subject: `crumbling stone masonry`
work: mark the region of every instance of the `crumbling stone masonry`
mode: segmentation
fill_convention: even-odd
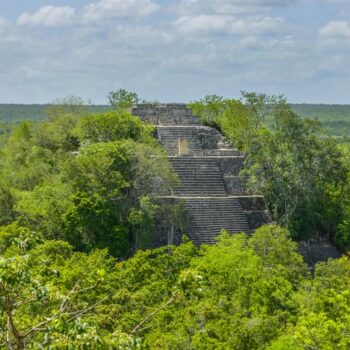
[[[201,125],[198,117],[193,116],[191,111],[183,104],[139,104],[132,109],[132,113],[143,120],[156,125],[156,137],[165,148],[174,169],[180,178],[181,184],[171,193],[159,196],[161,200],[165,200],[170,203],[179,200],[183,200],[187,215],[187,225],[182,229],[196,244],[213,243],[223,228],[232,233],[245,232],[249,234],[255,229],[268,221],[268,216],[262,196],[249,194],[246,190],[239,174],[244,162],[244,154],[237,149],[233,149],[221,134],[215,129]],[[171,243],[176,244],[180,242],[182,231],[171,235],[173,241],[169,243],[169,236],[163,234],[165,227],[158,227],[159,234],[156,245]]]

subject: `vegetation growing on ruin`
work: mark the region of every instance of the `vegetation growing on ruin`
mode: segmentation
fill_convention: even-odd
[[[350,327],[350,265],[347,257],[318,264],[312,274],[298,253],[295,238],[305,239],[316,234],[330,237],[346,251],[350,243],[348,152],[340,150],[334,139],[325,133],[318,123],[300,118],[283,98],[244,93],[241,100],[228,100],[213,95],[192,104],[195,113],[201,116],[204,122],[219,128],[234,145],[247,153],[246,168],[250,188],[264,194],[276,223],[261,227],[249,238],[244,234],[231,235],[224,231],[215,245],[196,247],[184,236],[182,245],[145,250],[152,236],[156,217],[161,217],[172,225],[180,223],[181,207],[164,205],[154,200],[154,194],[171,189],[177,182],[163,150],[152,136],[153,127],[144,123],[121,108],[129,105],[131,95],[115,94],[117,101],[112,109],[99,114],[91,113],[80,99],[62,100],[51,108],[49,120],[40,122],[26,121],[16,125],[4,142],[0,152],[0,349],[186,349],[190,350],[233,349],[301,350],[306,349],[348,349],[350,345],[349,331]]]

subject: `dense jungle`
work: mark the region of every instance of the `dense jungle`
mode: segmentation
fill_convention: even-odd
[[[229,99],[213,94],[187,104],[203,124],[219,129],[232,146],[246,153],[242,174],[250,191],[263,194],[272,222],[256,230],[252,235],[231,233],[223,230],[215,244],[196,247],[185,234],[181,244],[155,248],[150,245],[157,218],[173,225],[181,221],[182,212],[179,208],[163,205],[155,200],[160,190],[174,187],[179,181],[170,164],[165,151],[153,136],[155,127],[130,114],[130,106],[143,101],[134,93],[122,89],[109,93],[107,106],[94,106],[77,97],[71,96],[44,106],[0,105],[0,349],[187,349],[191,350],[232,349],[300,350],[305,349],[350,349],[350,266],[348,258],[350,243],[350,167],[348,146],[350,108],[343,106],[290,105],[285,97],[243,92],[239,98]],[[299,252],[298,242],[319,239],[332,243],[343,256],[308,266]]]

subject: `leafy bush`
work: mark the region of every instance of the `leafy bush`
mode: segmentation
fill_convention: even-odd
[[[250,238],[243,234],[230,235],[225,231],[214,245],[197,248],[190,242],[186,242],[177,247],[171,246],[158,249],[137,252],[134,257],[119,263],[103,249],[88,253],[75,253],[70,245],[61,241],[43,241],[34,235],[19,228],[20,233],[9,239],[6,249],[0,257],[0,343],[2,347],[34,349],[40,348],[61,349],[136,349],[289,349],[297,350],[307,348],[330,349],[347,349],[350,345],[347,333],[350,326],[349,312],[350,300],[348,288],[350,281],[350,264],[346,257],[320,264],[316,267],[315,276],[311,276],[287,230],[276,225],[260,227]]]

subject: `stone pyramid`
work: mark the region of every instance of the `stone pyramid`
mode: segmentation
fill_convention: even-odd
[[[238,150],[232,148],[218,130],[201,125],[199,118],[192,115],[191,111],[183,104],[139,104],[132,109],[132,113],[147,122],[154,124],[156,128],[155,136],[166,149],[170,161],[181,182],[179,186],[170,194],[160,195],[160,199],[169,201],[180,200],[184,202],[187,219],[187,225],[183,230],[197,245],[213,243],[223,228],[232,233],[245,232],[249,234],[255,229],[270,220],[265,207],[263,196],[250,194],[245,190],[244,182],[239,174],[244,162],[244,154]],[[169,243],[179,244],[182,231],[173,236],[171,243],[162,232],[167,228],[159,227],[157,241],[154,245],[161,245]]]

